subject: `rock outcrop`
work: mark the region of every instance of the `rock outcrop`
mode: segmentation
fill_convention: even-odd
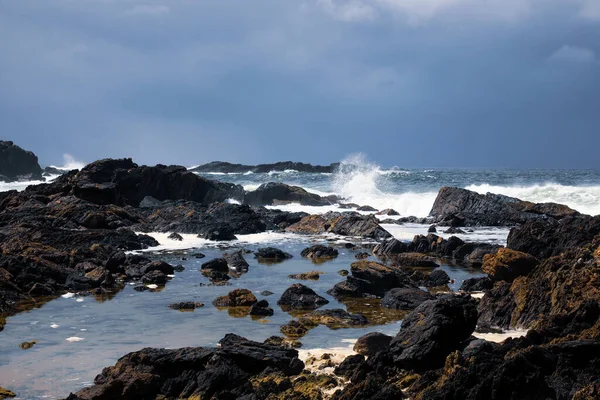
[[[283,183],[275,182],[270,182],[260,185],[256,190],[245,193],[245,204],[253,206],[278,205],[292,203],[298,203],[303,205],[316,206],[321,206],[333,204],[337,199],[337,197],[322,197],[316,194],[307,191],[301,187],[288,185]]]
[[[310,215],[303,218],[298,222],[286,228],[286,231],[295,233],[306,234],[311,234],[332,233],[344,236],[354,236],[370,238],[380,240],[390,238],[391,234],[381,227],[377,219],[372,215],[365,216],[355,212],[346,212],[342,213],[336,212],[330,212],[320,215]]]
[[[279,172],[292,170],[294,171],[312,173],[333,173],[338,167],[340,163],[334,163],[325,166],[319,165],[315,165],[299,162],[286,161],[269,164],[249,165],[235,164],[227,162],[214,161],[206,164],[200,165],[190,169],[190,171],[199,173],[206,172],[235,173],[244,173],[249,172],[258,173]]]
[[[548,219],[559,220],[565,217],[580,215],[577,211],[571,209],[567,206],[553,203],[547,203],[537,204],[502,195],[488,193],[483,195],[464,189],[452,187],[445,187],[440,190],[430,213],[436,223],[440,225],[461,226],[514,226],[528,221]]]
[[[38,163],[38,158],[33,152],[25,150],[16,145],[11,141],[0,141],[0,181],[4,181],[8,182],[20,180],[43,180],[41,167]]]

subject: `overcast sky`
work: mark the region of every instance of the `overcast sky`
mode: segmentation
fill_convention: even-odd
[[[140,163],[174,163],[188,165],[216,160],[255,163],[287,159],[323,163],[340,160],[350,153],[361,152],[382,165],[408,167],[553,167],[560,168],[599,167],[600,129],[600,0],[164,0],[0,0],[0,136],[37,153],[42,164],[62,163],[63,152],[88,162],[98,158],[130,156]]]

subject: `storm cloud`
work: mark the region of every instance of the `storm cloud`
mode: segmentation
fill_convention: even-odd
[[[407,167],[597,167],[596,152],[600,142],[600,2],[596,0],[320,0],[294,1],[268,0],[171,0],[167,1],[109,0],[0,0],[0,127],[3,137],[37,153],[43,164],[60,163],[64,152],[89,162],[97,158],[129,156],[142,163],[176,163],[190,165],[218,159],[251,163],[289,159],[328,163],[360,151],[383,165]]]

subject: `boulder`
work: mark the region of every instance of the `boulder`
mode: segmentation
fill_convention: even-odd
[[[320,279],[320,275],[324,274],[324,272],[318,271],[310,271],[310,272],[294,274],[287,276],[291,279],[304,280],[318,280]]]
[[[477,278],[470,278],[463,281],[459,290],[465,292],[479,292],[488,290],[492,288],[494,283],[489,277],[481,277]]]
[[[183,241],[183,237],[179,234],[175,232],[172,232],[168,237],[169,239],[179,241]]]
[[[392,337],[379,332],[373,332],[362,336],[358,339],[353,348],[354,351],[361,355],[368,356],[372,356],[381,351],[387,350],[393,338]]]
[[[396,256],[390,257],[393,265],[397,265],[403,267],[417,267],[434,268],[439,267],[434,258],[421,253],[410,252],[394,255]]]
[[[308,248],[306,248],[301,252],[301,256],[314,259],[322,259],[326,258],[331,259],[337,257],[339,253],[338,250],[332,247],[321,245],[315,245]]]
[[[483,272],[487,273],[491,279],[495,281],[502,280],[511,282],[520,276],[527,275],[540,263],[535,257],[528,254],[510,249],[503,248],[498,250],[496,254],[488,254],[484,256],[482,268]]]
[[[367,205],[363,206],[361,206],[357,208],[357,211],[370,212],[375,212],[379,211],[375,208]]]
[[[390,344],[390,351],[393,355],[393,362],[400,367],[418,370],[426,370],[438,368],[443,365],[447,355],[459,348],[460,344],[466,340],[474,332],[477,321],[477,309],[476,302],[468,296],[454,295],[450,295],[424,302],[413,311],[409,313],[403,321],[399,332]]]
[[[253,304],[250,309],[249,314],[252,316],[264,317],[267,316],[272,316],[274,313],[273,309],[269,307],[269,305],[268,301],[264,300],[260,300]]]
[[[293,284],[283,293],[277,304],[286,309],[315,309],[329,303],[329,301],[315,293],[313,290],[302,284]]]
[[[354,354],[356,355],[351,355],[345,358],[339,365],[335,367],[334,372],[335,375],[342,376],[347,378],[351,376],[360,364],[361,365],[365,360],[365,356],[361,354]]]
[[[219,297],[213,301],[213,305],[217,307],[250,307],[258,301],[252,292],[246,289],[236,289],[228,293],[228,295]]]
[[[229,272],[229,268],[227,262],[224,258],[217,258],[212,260],[211,260],[201,265],[201,270],[204,274],[206,270],[207,271],[215,271],[223,273],[227,273]]]
[[[237,251],[228,253],[223,253],[223,258],[227,263],[228,268],[238,273],[247,272],[249,265],[242,255],[242,250]]]
[[[388,208],[380,211],[375,214],[380,215],[396,216],[400,215],[398,212],[393,209]]]
[[[271,247],[265,248],[259,248],[254,254],[256,259],[260,261],[271,262],[280,262],[293,257],[292,255],[279,249]]]
[[[387,308],[401,310],[412,310],[416,308],[425,301],[432,300],[436,298],[429,293],[417,288],[394,288],[386,292],[381,302],[381,306]]]

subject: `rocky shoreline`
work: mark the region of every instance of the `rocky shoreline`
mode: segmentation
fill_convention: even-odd
[[[582,215],[562,205],[529,203],[499,195],[480,195],[458,188],[442,188],[428,220],[438,226],[465,227],[489,225],[512,226],[506,247],[464,241],[455,236],[417,235],[410,243],[394,239],[373,215],[349,211],[311,215],[264,208],[279,201],[329,204],[336,199],[323,200],[288,186],[263,187],[258,193],[245,193],[241,186],[209,180],[179,166],[139,166],[130,159],[108,160],[93,162],[81,170],[68,172],[50,183],[31,186],[22,192],[0,192],[0,330],[9,316],[71,290],[109,296],[131,282],[140,290],[167,285],[177,268],[150,254],[143,255],[130,252],[158,245],[156,239],[143,233],[193,234],[209,240],[227,242],[239,235],[276,231],[302,235],[329,234],[359,239],[360,244],[347,243],[362,251],[360,258],[373,256],[372,260],[356,260],[329,293],[344,304],[360,297],[381,301],[381,308],[407,312],[397,336],[371,335],[357,341],[357,353],[338,363],[321,359],[332,370],[331,374],[312,370],[300,360],[294,342],[319,325],[334,329],[377,325],[363,314],[341,309],[320,309],[328,300],[301,283],[293,284],[276,302],[283,308],[303,311],[280,329],[285,338],[269,338],[263,344],[231,334],[222,339],[218,348],[197,347],[172,350],[146,348],[126,355],[95,378],[94,385],[70,395],[68,399],[322,399],[595,399],[600,395],[600,219]],[[224,251],[222,257],[203,263],[201,272],[217,284],[249,270],[243,252]],[[269,303],[240,288],[214,300],[214,304],[246,315],[267,316],[274,312]],[[448,289],[428,292],[421,288],[443,288],[450,280],[438,266],[439,260],[480,268],[489,276],[464,282],[461,293],[448,293]],[[289,254],[273,248],[258,249],[256,258],[273,262],[293,257],[306,257],[316,263],[338,256],[336,248],[312,245],[300,254]],[[474,337],[475,330],[528,329],[526,336],[494,344]],[[176,311],[204,306],[194,302],[172,304]],[[319,279],[319,270],[313,272],[293,279]],[[473,292],[484,292],[482,299],[468,295]]]

